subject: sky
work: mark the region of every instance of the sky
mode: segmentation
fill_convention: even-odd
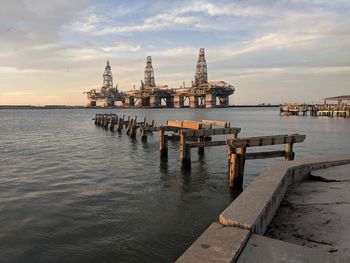
[[[297,102],[304,103],[321,102],[324,97],[350,94],[350,0],[334,0],[224,1],[179,1],[139,0],[135,1],[43,0],[0,0],[0,105],[28,104],[35,105],[61,104],[70,105],[84,105],[88,102],[82,93],[93,88],[99,89],[102,84],[102,76],[107,59],[111,64],[114,80],[120,90],[131,90],[135,84],[138,88],[145,66],[146,56],[152,56],[156,84],[165,84],[174,88],[181,86],[184,80],[188,85],[194,77],[199,48],[205,48],[209,81],[223,80],[235,86],[236,92],[230,99],[230,104],[247,104]]]

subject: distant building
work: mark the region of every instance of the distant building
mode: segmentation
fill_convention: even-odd
[[[341,103],[349,104],[350,102],[350,95],[344,95],[340,96],[324,98],[324,104],[327,104],[328,101],[333,102],[331,101],[336,101],[338,105],[339,104],[343,104]]]

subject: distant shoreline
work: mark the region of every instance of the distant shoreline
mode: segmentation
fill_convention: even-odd
[[[141,108],[134,107],[130,108],[122,107],[103,107],[95,106],[97,107],[77,106],[56,105],[35,106],[29,105],[0,105],[0,110],[3,109],[162,109],[160,108],[149,108],[145,107]],[[279,107],[279,105],[229,105],[230,108],[262,108]],[[211,109],[216,109],[221,108],[219,107],[217,108],[213,108]],[[170,109],[165,107],[164,107],[164,109]],[[188,107],[183,107],[189,109],[191,109]],[[178,109],[176,108],[171,108],[174,109]]]

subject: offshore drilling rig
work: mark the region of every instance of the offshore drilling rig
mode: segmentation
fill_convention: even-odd
[[[97,105],[97,102],[101,102],[104,106],[114,106],[116,101],[120,101],[124,104],[124,94],[123,92],[119,92],[117,86],[113,87],[113,76],[109,62],[108,60],[103,74],[103,84],[100,90],[100,91],[93,89],[87,92],[84,92],[84,94],[87,94],[87,99],[88,97],[89,102],[88,106],[93,107]]]
[[[113,89],[112,75],[108,61],[103,77],[104,82],[100,92],[93,90],[86,93],[90,102],[89,105],[92,106],[96,105],[96,101],[104,101],[106,106],[113,106],[116,101],[121,101],[124,107],[144,107],[157,108],[161,107],[176,108],[184,108],[187,100],[190,108],[196,108],[203,107],[208,108],[221,107],[225,107],[229,106],[229,96],[233,94],[235,90],[233,86],[223,81],[209,82],[208,79],[207,66],[205,58],[204,48],[200,48],[199,55],[196,67],[196,73],[190,87],[183,87],[175,89],[170,88],[166,85],[156,85],[154,75],[151,57],[149,55],[146,60],[146,65],[144,73],[144,78],[138,90],[132,90],[124,93],[118,91],[117,86]]]
[[[156,85],[155,83],[154,72],[152,64],[152,61],[149,55],[146,60],[146,65],[144,73],[144,81],[145,82],[141,81],[141,85],[139,90],[137,90],[126,92],[124,107],[134,107],[136,106],[141,107],[145,107],[158,108],[162,106],[162,101],[164,101],[166,107],[170,108],[174,107],[173,97],[174,95],[174,89],[170,89],[167,85]]]
[[[189,101],[189,105],[191,108],[206,107],[204,108],[225,107],[229,107],[229,96],[233,94],[235,90],[233,86],[228,84],[223,81],[208,82],[207,64],[205,58],[204,48],[201,48],[199,52],[199,56],[196,67],[196,73],[193,81],[191,87],[185,87],[176,89],[176,94],[174,95],[175,107],[180,108],[184,107],[184,103],[187,98]]]

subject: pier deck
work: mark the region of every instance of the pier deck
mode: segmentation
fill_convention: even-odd
[[[332,104],[302,104],[288,103],[286,104],[280,104],[280,115],[284,115],[291,116],[293,115],[298,116],[300,115],[305,116],[309,115],[312,116],[317,116],[340,117],[350,117],[350,103]]]

